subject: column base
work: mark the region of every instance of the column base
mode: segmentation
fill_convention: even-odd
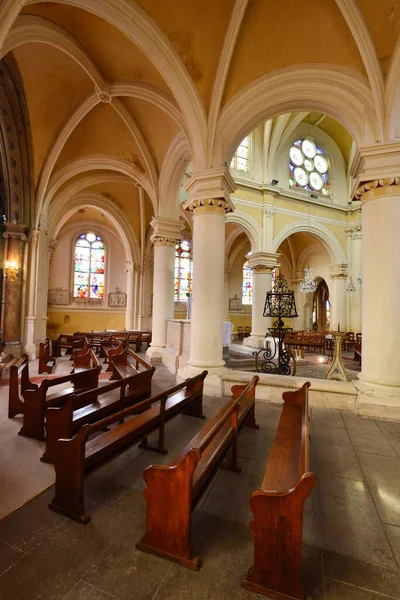
[[[243,339],[243,345],[259,349],[264,347],[263,346],[263,342],[265,337],[265,334],[262,335],[252,334],[248,337]]]
[[[162,361],[163,356],[163,352],[166,348],[163,346],[150,346],[147,350],[145,356],[153,366],[153,364],[161,363]]]
[[[358,380],[354,382],[358,391],[357,398],[357,414],[362,416],[400,421],[400,386],[393,386],[368,380],[360,374]]]
[[[223,375],[230,371],[225,367],[199,367],[188,364],[184,367],[178,369],[177,376],[177,382],[179,383],[184,381],[185,379],[193,377],[199,374],[205,370],[207,370],[208,374],[204,382],[204,394],[211,396],[223,396],[224,394]]]
[[[28,355],[30,360],[36,359],[37,355],[37,350],[36,346],[34,342],[35,324],[36,318],[33,316],[28,316],[25,320],[25,330],[26,334],[25,337],[26,344],[25,342],[24,350]]]

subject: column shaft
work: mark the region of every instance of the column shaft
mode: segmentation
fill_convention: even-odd
[[[134,328],[134,311],[133,313],[134,305],[134,275],[132,262],[128,261],[125,266],[126,274],[126,301],[125,324],[125,329],[130,330]]]

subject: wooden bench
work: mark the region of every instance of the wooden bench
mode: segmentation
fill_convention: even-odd
[[[111,336],[108,338],[102,339],[100,346],[100,356],[104,358],[104,365],[109,361],[110,351],[112,356],[114,352],[117,353],[121,350],[122,346],[122,342],[113,336]]]
[[[89,345],[81,350],[77,351],[73,355],[73,369],[70,373],[78,373],[90,369],[97,368],[100,372],[101,368],[100,363],[93,350]]]
[[[9,364],[14,360],[15,360],[14,355],[10,353],[3,355],[0,359],[0,379],[2,376],[3,369],[7,369]]]
[[[164,428],[166,423],[180,413],[203,419],[202,405],[203,385],[207,370],[203,373],[157,395],[116,413],[95,423],[83,425],[72,439],[59,439],[56,443],[54,462],[56,475],[55,494],[49,508],[69,517],[83,524],[87,524],[91,518],[85,513],[84,498],[84,479],[85,475],[99,468],[134,445],[142,442],[141,447],[165,453],[164,440]],[[147,444],[147,436],[159,429],[158,447],[153,448]],[[104,428],[116,423],[121,423],[108,431],[104,432]],[[89,435],[102,431],[102,434],[90,440]],[[120,422],[131,415],[135,415],[126,422]],[[123,380],[114,384],[123,384]]]
[[[78,390],[98,388],[98,380],[101,366],[90,369],[86,369],[81,372],[51,379],[44,379],[42,383],[34,389],[26,389],[23,394],[24,401],[23,422],[19,435],[43,441],[45,438],[45,411],[47,407],[62,404],[68,396]],[[70,382],[71,386],[50,395],[47,394],[50,388]]]
[[[357,361],[361,366],[362,356],[362,348],[361,344],[355,344],[353,348],[354,352],[354,361]]]
[[[50,344],[49,340],[44,341],[46,342],[41,342],[39,346],[39,352],[38,373],[40,374],[44,373],[51,374],[54,367],[56,363],[55,358],[51,355],[50,348]]]
[[[108,367],[107,365],[106,371],[113,371],[112,367],[114,359],[118,356],[124,355],[125,350],[129,349],[129,338],[127,337],[123,340],[117,340],[117,345],[113,348],[107,350],[107,360],[104,361],[105,363],[108,362]],[[126,362],[123,358],[120,362]]]
[[[9,398],[8,417],[12,418],[19,414],[23,414],[24,410],[24,404],[23,395],[27,389],[36,390],[38,385],[31,382],[29,378],[29,359],[27,354],[23,354],[20,358],[12,360],[6,367],[10,371],[9,384]]]
[[[217,413],[168,466],[151,465],[145,469],[143,477],[148,487],[144,492],[147,508],[146,533],[137,545],[137,549],[167,558],[195,570],[199,570],[200,560],[198,556],[192,556],[190,535],[191,525],[191,513],[224,457],[227,451],[231,446],[231,462],[223,466],[237,472],[241,471],[237,464],[237,434],[241,426],[245,424],[250,427],[257,428],[254,412],[255,402],[255,390],[259,377],[255,376],[249,384],[233,386],[232,390],[233,398]]]
[[[304,600],[301,569],[302,552],[303,505],[316,484],[315,475],[309,471],[309,435],[308,390],[310,383],[306,382],[300,390],[282,393],[284,405],[271,450],[260,490],[253,492],[250,498],[250,505],[254,518],[250,525],[254,543],[254,562],[246,577],[242,582],[242,587],[253,592],[280,600],[287,599]]]
[[[65,348],[66,353],[70,353],[79,346],[82,342],[83,336],[80,334],[59,334],[58,338],[52,341],[52,356],[56,358],[61,356],[61,350]]]
[[[110,379],[113,380],[122,379],[140,371],[141,367],[148,370],[152,368],[150,364],[134,352],[129,348],[126,349],[117,354],[114,354],[111,365],[112,369],[112,374]]]
[[[78,340],[72,344],[72,350],[70,360],[74,362],[74,358],[83,355],[85,355],[92,347],[87,338],[85,337],[84,337],[80,340]]]
[[[141,371],[121,380],[106,384],[96,389],[79,393],[75,393],[68,397],[63,405],[59,407],[49,407],[46,411],[46,449],[41,461],[53,463],[57,446],[56,441],[61,438],[71,438],[83,425],[94,423],[112,414],[137,403],[151,396],[151,381],[156,368],[151,366],[149,370]]]

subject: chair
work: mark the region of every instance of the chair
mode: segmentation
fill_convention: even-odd
[[[244,335],[245,338],[250,336],[251,332],[251,328],[249,326],[245,326]]]
[[[357,345],[362,344],[362,333],[356,333],[356,343]]]
[[[344,341],[344,350],[349,351],[353,350],[355,342],[356,342],[354,332],[347,332],[346,337]]]
[[[237,329],[238,335],[238,339],[239,339],[243,340],[245,335],[243,326],[238,326]]]

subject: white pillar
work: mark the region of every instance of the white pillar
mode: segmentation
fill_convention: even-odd
[[[175,244],[182,238],[181,231],[185,226],[182,222],[169,219],[163,219],[156,217],[151,222],[154,232],[151,238],[154,246],[153,304],[152,327],[152,339],[151,346],[147,349],[146,356],[153,362],[161,362],[163,353],[167,340],[167,321],[174,318],[174,278],[175,256]]]
[[[352,236],[352,262],[353,282],[356,288],[356,292],[351,297],[351,330],[355,332],[361,332],[362,328],[362,287],[357,282],[357,276],[362,274],[362,224],[358,224],[354,226]]]
[[[396,272],[396,262],[400,254],[400,239],[398,227],[400,215],[400,177],[370,182],[363,187],[362,207],[363,254],[362,259],[362,369],[357,386],[359,390],[359,409],[362,414],[400,419],[400,359],[399,346],[400,314],[397,301],[400,296],[400,280]]]
[[[134,329],[134,277],[133,264],[130,260],[125,263],[126,281],[126,301],[125,324],[125,329],[130,330]]]
[[[271,318],[263,316],[266,297],[267,292],[272,290],[272,272],[275,267],[279,266],[278,260],[279,254],[263,252],[255,252],[247,255],[249,266],[253,272],[252,316],[252,328],[251,335],[243,340],[244,345],[257,348],[262,348],[264,339],[269,327],[271,327]]]
[[[346,307],[347,270],[347,265],[338,264],[330,266],[330,277],[331,283],[330,287],[331,309],[331,331],[337,331],[339,326],[341,332],[347,331]]]
[[[224,280],[224,320],[228,321],[230,319],[229,304],[229,284],[230,268],[229,263],[225,263]]]
[[[37,256],[38,230],[32,230],[30,234],[30,258],[28,302],[28,313],[25,322],[25,343],[24,350],[29,356],[31,360],[36,358],[36,347],[34,343],[35,323],[36,318],[35,314],[36,284],[37,262]]]
[[[308,329],[309,324],[306,321],[306,301],[308,295],[301,292],[300,289],[300,282],[302,281],[301,274],[296,273],[296,278],[291,280],[293,290],[295,291],[295,296],[296,306],[298,317],[293,320],[293,328],[296,330],[301,330]]]
[[[235,190],[235,185],[231,176],[226,168],[220,168],[193,174],[185,186],[191,195],[182,207],[193,212],[193,276],[190,356],[188,366],[178,370],[178,378],[184,378],[204,369],[208,370],[217,387],[221,384],[215,381],[219,376],[224,363],[222,356],[222,325],[224,317],[225,242],[225,214],[233,210],[229,194]],[[208,378],[208,386],[213,385]]]

